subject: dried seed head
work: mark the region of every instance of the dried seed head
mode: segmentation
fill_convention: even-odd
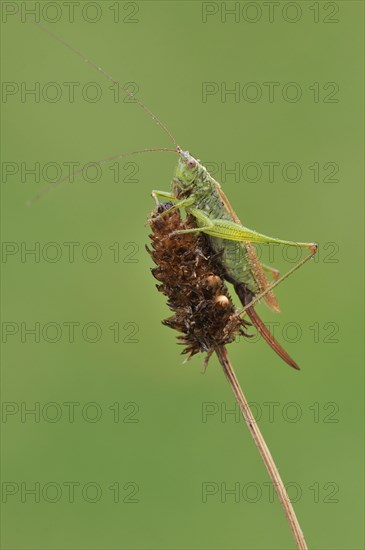
[[[171,206],[171,202],[159,205],[153,212],[150,222],[152,229],[152,250],[147,249],[156,265],[152,270],[154,277],[159,281],[158,290],[168,297],[168,305],[175,314],[162,323],[182,333],[178,338],[185,347],[182,353],[188,354],[188,358],[199,352],[206,352],[210,354],[218,347],[230,343],[240,334],[246,335],[244,328],[249,324],[240,318],[222,279],[217,273],[214,254],[210,248],[208,239],[200,233],[171,234],[179,230],[195,227],[194,218],[189,216],[184,222],[177,210],[166,212]]]

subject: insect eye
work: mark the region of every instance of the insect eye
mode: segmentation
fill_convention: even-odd
[[[188,168],[192,169],[196,167],[196,161],[194,159],[190,159],[187,164],[188,166]]]

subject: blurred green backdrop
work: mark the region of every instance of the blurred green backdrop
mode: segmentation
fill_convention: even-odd
[[[99,180],[91,184],[82,175],[28,208],[24,205],[61,169],[64,176],[69,162],[82,164],[124,151],[170,145],[168,139],[144,113],[131,103],[115,100],[115,89],[70,51],[33,25],[29,13],[25,22],[10,12],[35,6],[35,2],[3,4],[2,44],[3,64],[3,284],[2,295],[3,360],[2,546],[11,549],[226,549],[293,549],[291,536],[276,498],[272,498],[268,477],[239,414],[228,414],[235,403],[217,361],[213,359],[204,377],[199,356],[184,366],[173,333],[159,323],[169,313],[150,273],[151,261],[144,249],[149,231],[144,224],[153,205],[150,189],[168,189],[176,160],[173,155],[155,154],[123,159],[103,166]],[[320,242],[320,255],[277,290],[283,311],[278,317],[259,305],[263,319],[275,324],[275,334],[303,368],[299,374],[287,368],[261,340],[238,342],[230,347],[232,361],[292,497],[309,546],[314,549],[363,549],[363,381],[362,358],[363,322],[362,296],[363,184],[362,160],[363,3],[358,1],[273,3],[259,2],[80,2],[71,21],[66,3],[42,3],[41,22],[140,94],[149,107],[166,123],[180,144],[211,165],[244,223],[265,233],[295,240]],[[293,264],[275,247],[273,263],[284,272]],[[40,170],[40,176],[27,173],[32,167]],[[235,166],[238,176],[226,172]],[[234,88],[238,95],[223,93]]]

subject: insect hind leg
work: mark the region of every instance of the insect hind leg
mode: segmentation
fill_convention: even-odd
[[[302,246],[306,246],[311,252],[301,260],[291,269],[286,273],[279,278],[275,280],[262,292],[254,297],[240,312],[241,315],[245,313],[248,308],[251,308],[267,294],[301,267],[315,255],[318,249],[318,245],[315,243],[298,243]]]
[[[272,278],[272,279],[276,281],[277,280],[280,278],[280,271],[277,269],[273,267],[262,263],[261,265],[265,272],[269,274]]]

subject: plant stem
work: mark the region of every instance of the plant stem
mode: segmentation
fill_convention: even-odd
[[[277,468],[270,452],[260,431],[241,388],[232,366],[225,347],[221,346],[215,350],[218,358],[223,368],[224,373],[231,387],[241,411],[246,424],[264,463],[277,494],[293,535],[296,545],[299,550],[307,550],[308,548],[305,541],[304,536],[297,518],[295,512]]]

